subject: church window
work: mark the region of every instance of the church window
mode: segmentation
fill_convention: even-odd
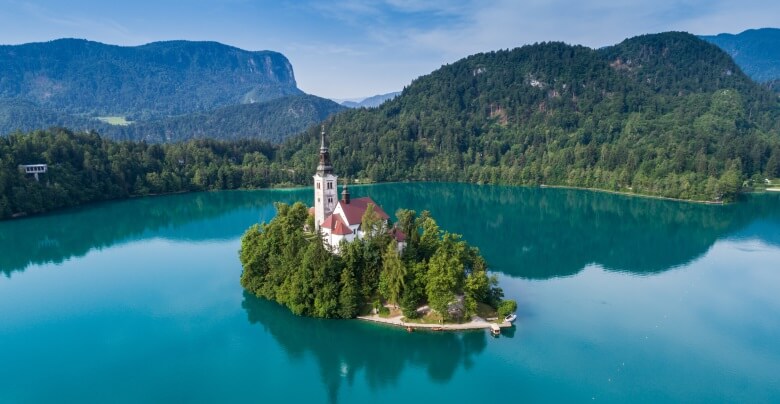
[[[331,204],[332,204],[332,198],[328,198],[328,203]]]
[[[318,204],[320,202],[320,198],[318,196],[317,200]]]
[[[320,184],[318,181],[316,184],[316,188],[319,189],[320,189]]]
[[[327,188],[329,189],[333,189],[332,188],[333,183],[332,182],[328,182],[327,184]]]

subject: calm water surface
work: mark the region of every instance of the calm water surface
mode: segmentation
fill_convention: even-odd
[[[370,195],[390,213],[401,207],[430,210],[444,229],[462,234],[469,242],[481,248],[509,297],[520,302],[518,325],[495,340],[480,331],[458,334],[414,333],[360,322],[298,318],[275,304],[245,295],[240,287],[239,238],[248,225],[274,217],[273,202],[309,201],[309,190],[225,192],[167,196],[102,204],[50,215],[0,223],[0,402],[207,402],[224,401],[381,403],[392,402],[537,401],[598,402],[780,402],[780,195],[757,195],[731,206],[705,206],[569,190],[496,187],[456,184],[387,184],[353,189],[353,196]]]

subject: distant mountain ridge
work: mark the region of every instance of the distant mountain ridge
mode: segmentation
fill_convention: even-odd
[[[0,47],[0,136],[17,131],[23,132],[52,127],[66,127],[74,130],[95,131],[108,138],[152,142],[168,142],[199,138],[229,139],[252,138],[279,142],[345,108],[332,101],[306,94],[297,88],[292,66],[284,55],[271,51],[247,51],[215,42],[167,41],[132,47],[124,47],[77,39],[60,39],[49,42]],[[127,126],[112,126],[95,118],[121,116],[134,123]]]
[[[700,36],[705,40],[718,46],[734,58],[744,72],[757,81],[764,82],[780,79],[780,29],[775,28],[750,29],[736,35],[724,33],[713,36]]]
[[[54,112],[89,116],[116,115],[128,116],[134,120],[191,113],[239,103],[258,102],[303,93],[297,88],[292,66],[284,55],[271,51],[248,51],[214,42],[168,41],[130,47],[110,45],[79,39],[59,39],[49,42],[0,46],[0,99],[29,101]]]
[[[377,107],[386,101],[390,100],[401,94],[400,90],[399,92],[394,92],[383,94],[375,95],[364,99],[360,101],[344,101],[340,104],[350,108],[359,108],[363,107],[368,108]]]

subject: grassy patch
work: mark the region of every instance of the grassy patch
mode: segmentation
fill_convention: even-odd
[[[494,318],[498,316],[496,309],[484,303],[480,302],[477,305],[477,311],[476,315],[484,319],[490,318]]]
[[[127,119],[123,116],[106,116],[104,117],[97,117],[96,119],[100,120],[102,122],[106,123],[110,125],[121,126],[126,126],[131,124],[133,122],[126,120]]]
[[[430,311],[424,316],[420,318],[416,319],[412,319],[404,318],[403,321],[408,323],[421,324],[443,324],[443,318],[438,312]]]

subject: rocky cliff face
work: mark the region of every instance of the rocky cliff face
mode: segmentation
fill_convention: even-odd
[[[125,115],[135,119],[184,114],[238,103],[260,102],[302,92],[296,86],[292,65],[283,54],[270,51],[248,51],[213,42],[167,41],[132,47],[123,47],[76,39],[61,39],[49,42],[0,47],[0,99],[29,101],[57,112],[72,114],[98,115]]]

